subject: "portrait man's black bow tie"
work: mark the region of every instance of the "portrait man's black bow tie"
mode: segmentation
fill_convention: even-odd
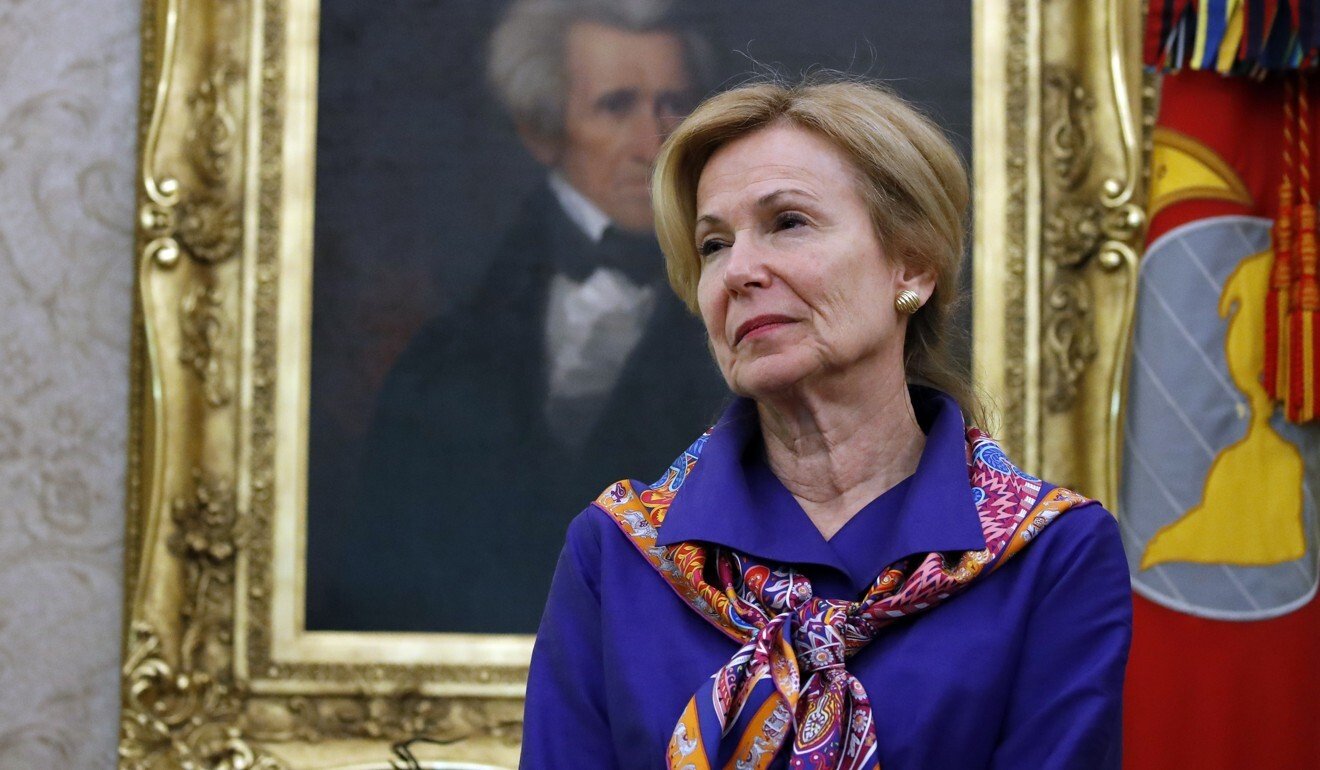
[[[631,234],[611,225],[605,230],[601,240],[569,263],[563,266],[563,271],[576,281],[586,280],[597,267],[609,267],[619,270],[634,283],[645,285],[661,282],[665,275],[663,257],[655,237],[651,234]]]

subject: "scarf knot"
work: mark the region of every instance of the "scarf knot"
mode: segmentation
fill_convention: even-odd
[[[847,654],[845,636],[848,624],[848,603],[818,599],[814,599],[797,612],[798,625],[793,637],[793,645],[799,665],[805,673],[822,672],[844,668]]]

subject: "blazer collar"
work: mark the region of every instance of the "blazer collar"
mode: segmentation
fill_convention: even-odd
[[[910,389],[919,422],[928,439],[915,473],[864,507],[832,538],[826,541],[788,490],[777,479],[764,460],[755,402],[740,398],[726,410],[713,429],[696,464],[671,503],[656,543],[662,546],[688,541],[701,541],[720,545],[770,562],[827,566],[846,574],[856,592],[864,591],[884,568],[907,555],[943,551],[981,550],[986,545],[972,495],[961,411],[951,397],[932,389],[912,385]]]

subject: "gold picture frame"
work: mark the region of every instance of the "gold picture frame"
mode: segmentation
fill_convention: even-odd
[[[318,3],[311,0],[144,0],[142,27],[142,89],[137,226],[120,767],[127,768],[386,768],[392,741],[423,734],[439,740],[428,757],[469,766],[514,767],[517,759],[530,636],[306,632],[303,622],[307,416]],[[1002,437],[1027,468],[1114,503],[1123,378],[1143,217],[1143,154],[1151,97],[1138,63],[1142,9],[1136,0],[978,0],[974,5],[975,351],[976,374],[1003,414]]]

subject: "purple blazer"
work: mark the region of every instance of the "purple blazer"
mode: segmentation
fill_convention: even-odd
[[[939,607],[891,626],[847,663],[867,690],[875,710],[879,760],[883,770],[1120,768],[1122,687],[1131,633],[1131,604],[1127,566],[1114,517],[1096,503],[1069,510],[1013,561]],[[686,605],[635,549],[608,514],[593,504],[573,520],[558,564],[534,650],[528,684],[522,768],[665,768],[665,748],[679,716],[696,689],[734,654],[739,646]],[[765,463],[754,403],[740,399],[725,412],[667,513],[657,545],[697,540],[723,545],[768,561],[789,563],[812,580],[818,596],[853,599],[863,594],[885,566],[908,554],[985,548],[969,484],[962,414],[953,399],[934,390],[913,388],[914,405],[927,442],[915,473],[866,506],[827,541]]]

